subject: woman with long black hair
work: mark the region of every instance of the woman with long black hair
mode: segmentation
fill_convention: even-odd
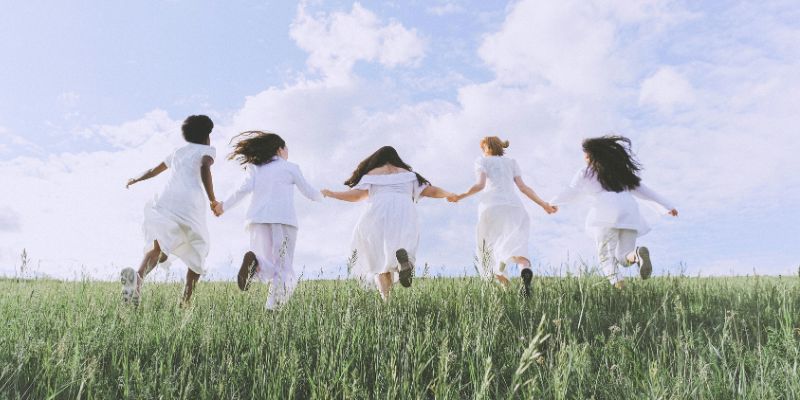
[[[611,283],[620,289],[623,285],[617,270],[617,265],[628,266],[638,263],[641,278],[646,279],[650,277],[653,268],[647,247],[636,247],[637,238],[649,232],[650,228],[640,213],[638,204],[634,197],[653,202],[662,208],[663,212],[677,218],[679,212],[666,200],[643,184],[638,174],[642,167],[632,154],[630,139],[620,136],[604,136],[584,140],[582,144],[587,166],[578,171],[567,188],[550,202],[557,207],[583,197],[589,198],[591,206],[586,222],[586,230],[595,238],[601,268]]]
[[[344,192],[322,191],[324,196],[344,201],[355,202],[368,199],[369,206],[359,219],[353,233],[352,248],[355,252],[356,261],[350,273],[367,283],[376,285],[383,300],[387,300],[394,281],[398,279],[405,288],[411,286],[416,252],[419,240],[419,229],[415,204],[421,197],[444,198],[454,195],[431,184],[402,160],[395,149],[390,146],[384,146],[362,161],[344,184],[352,189]]]

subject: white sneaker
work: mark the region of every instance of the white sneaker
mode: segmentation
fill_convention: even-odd
[[[138,306],[140,302],[140,295],[137,289],[138,274],[136,272],[133,268],[128,267],[123,269],[121,272],[122,296],[123,303],[128,304],[133,304],[134,306]]]

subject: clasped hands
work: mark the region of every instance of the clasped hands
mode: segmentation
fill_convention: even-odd
[[[210,207],[213,213],[216,217],[220,217],[224,212],[223,203],[215,200],[210,203]]]

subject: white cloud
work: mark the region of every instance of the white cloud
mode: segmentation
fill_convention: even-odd
[[[389,68],[404,65],[413,65],[420,61],[424,55],[425,47],[424,41],[414,29],[408,29],[395,20],[385,23],[373,13],[356,2],[349,13],[337,12],[326,14],[310,15],[303,3],[298,8],[298,14],[290,28],[290,34],[300,48],[310,53],[306,64],[313,70],[334,81],[343,81],[349,79],[351,71],[356,62],[361,61],[377,62]]]
[[[447,1],[442,3],[434,5],[429,6],[426,8],[426,12],[433,15],[440,16],[444,16],[457,13],[465,11],[463,7],[455,2]]]
[[[639,104],[654,107],[664,113],[671,113],[676,107],[689,106],[694,102],[695,98],[694,90],[691,84],[682,74],[671,67],[661,67],[651,76],[646,79],[642,82],[639,97]]]
[[[19,214],[12,209],[8,207],[0,207],[0,232],[18,232],[20,229],[20,221]]]
[[[676,202],[683,215],[678,221],[664,221],[644,239],[658,259],[657,271],[677,271],[686,260],[690,275],[704,270],[727,273],[730,265],[738,273],[748,273],[757,258],[774,260],[784,269],[793,255],[770,256],[771,245],[760,229],[776,224],[775,218],[799,218],[787,199],[800,197],[796,152],[800,145],[795,95],[800,89],[800,65],[790,56],[753,51],[732,61],[724,55],[734,53],[740,44],[713,40],[701,63],[689,56],[667,68],[642,49],[656,48],[672,35],[679,9],[666,12],[661,4],[606,1],[553,3],[521,1],[509,8],[507,18],[497,31],[487,34],[478,52],[496,76],[484,82],[470,83],[455,79],[456,100],[407,101],[385,95],[393,76],[369,81],[351,71],[356,61],[378,62],[388,66],[412,63],[424,54],[403,43],[395,53],[387,49],[385,36],[419,38],[414,31],[393,22],[386,24],[356,2],[351,11],[311,16],[302,5],[290,31],[298,45],[309,53],[308,68],[323,73],[320,80],[303,79],[251,95],[229,121],[219,121],[212,137],[219,154],[213,172],[219,198],[225,195],[241,177],[241,169],[223,159],[228,139],[243,129],[275,130],[287,140],[292,158],[315,186],[337,189],[361,159],[383,144],[395,145],[406,160],[438,186],[461,191],[473,183],[472,162],[478,155],[478,139],[493,133],[511,140],[510,155],[520,161],[525,179],[546,199],[559,190],[582,163],[580,139],[614,130],[630,136],[646,168],[644,179]],[[55,155],[41,159],[21,158],[0,164],[2,177],[11,177],[8,186],[26,188],[7,195],[5,200],[19,215],[23,232],[7,241],[0,254],[16,255],[26,246],[33,256],[79,269],[82,262],[102,277],[114,276],[120,264],[133,265],[141,255],[141,207],[164,183],[161,177],[127,191],[121,188],[129,176],[160,161],[167,151],[181,144],[178,119],[156,110],[135,121],[91,130],[119,146],[114,151]],[[306,277],[342,265],[348,254],[350,232],[363,205],[328,201],[316,204],[297,199],[301,225],[296,268],[307,264]],[[420,259],[434,266],[447,265],[452,273],[471,269],[476,198],[457,205],[423,199],[418,208],[423,226]],[[582,258],[593,263],[593,246],[582,230],[585,206],[574,206],[551,218],[531,206],[533,263],[557,270]],[[219,220],[209,219],[213,241],[210,261],[216,276],[229,276],[248,239],[241,226],[243,206]],[[663,95],[664,75],[670,90],[676,81],[691,82],[691,96]],[[639,111],[640,101],[647,106],[681,108],[675,115]],[[648,31],[636,42],[621,40],[623,31]],[[729,35],[736,23],[719,28],[719,36]],[[796,237],[798,232],[788,224],[784,235]],[[358,47],[344,39],[359,37]],[[797,51],[788,45],[787,55]]]

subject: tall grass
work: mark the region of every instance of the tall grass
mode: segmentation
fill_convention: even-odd
[[[0,317],[4,321],[0,341],[0,399],[91,398],[231,399],[258,398],[426,398],[449,399],[480,398],[614,399],[669,398],[800,398],[800,291],[797,278],[658,278],[647,281],[631,281],[623,292],[613,289],[606,281],[593,278],[543,278],[535,280],[534,293],[528,300],[477,278],[416,279],[412,289],[396,289],[389,304],[382,304],[375,292],[364,291],[353,281],[304,282],[284,309],[275,313],[263,310],[267,290],[255,284],[248,293],[240,293],[234,284],[200,282],[192,309],[179,309],[180,284],[145,284],[142,306],[135,310],[120,304],[117,284],[92,282],[0,281]]]

